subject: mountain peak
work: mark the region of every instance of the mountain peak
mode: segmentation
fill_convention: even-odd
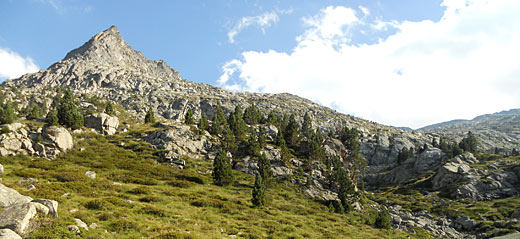
[[[87,42],[80,47],[68,52],[64,59],[65,60],[72,58],[77,58],[94,59],[99,60],[100,58],[106,60],[115,60],[119,61],[123,59],[123,55],[139,53],[135,51],[124,41],[117,27],[113,25],[109,28],[99,33],[94,36]]]

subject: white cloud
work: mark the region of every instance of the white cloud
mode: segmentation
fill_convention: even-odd
[[[480,114],[489,113],[520,106],[520,63],[517,58],[520,54],[520,1],[510,0],[491,1],[463,0],[445,0],[442,4],[445,8],[444,16],[436,22],[426,20],[417,22],[407,21],[400,22],[394,21],[384,22],[376,20],[369,21],[355,16],[368,13],[343,7],[326,7],[315,17],[302,19],[308,26],[307,30],[297,38],[297,46],[289,52],[279,52],[271,50],[267,52],[246,51],[242,53],[242,58],[233,60],[223,66],[223,73],[218,83],[231,89],[274,93],[289,92],[311,99],[340,111],[390,125],[416,127],[457,118],[471,118]],[[383,30],[390,26],[397,29],[395,33],[372,44],[351,44],[354,26],[365,25],[375,30]]]
[[[0,79],[12,79],[17,78],[21,76],[26,73],[36,72],[40,69],[34,62],[32,58],[28,57],[22,57],[17,53],[7,49],[0,48]]]
[[[287,14],[293,11],[277,11],[265,12],[264,14],[256,16],[249,16],[241,18],[235,25],[228,33],[228,39],[229,43],[235,43],[235,38],[238,33],[247,28],[251,26],[258,26],[265,34],[265,29],[269,27],[274,23],[278,22],[279,20],[278,12],[282,14]]]

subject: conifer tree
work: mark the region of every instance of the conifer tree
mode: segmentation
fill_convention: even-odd
[[[243,117],[242,109],[240,104],[239,104],[235,107],[235,111],[231,114],[229,116],[228,120],[229,126],[235,135],[236,139],[239,140],[243,140],[245,137],[245,132],[247,127]]]
[[[298,123],[297,123],[294,115],[292,113],[291,116],[289,118],[287,126],[284,131],[284,138],[288,146],[293,148],[297,146],[298,142],[298,135],[299,127]]]
[[[302,127],[302,133],[305,137],[309,138],[310,134],[312,131],[312,121],[307,111],[304,116],[304,119]]]
[[[146,125],[148,123],[152,124],[155,123],[155,118],[154,113],[152,107],[149,107],[149,108],[145,116],[145,117],[144,121]]]
[[[266,145],[267,144],[266,135],[265,129],[262,127],[260,127],[258,136],[258,140],[260,148],[263,149]]]
[[[185,115],[185,122],[183,123],[188,124],[194,124],[195,122],[193,116],[193,112],[191,108],[188,108],[187,113]]]
[[[264,184],[267,186],[270,185],[273,175],[271,168],[271,163],[264,153],[262,153],[259,158],[258,161],[258,173],[262,178],[264,180]]]
[[[345,211],[346,212],[350,211],[352,208],[352,203],[349,199],[349,195],[355,194],[354,193],[354,186],[342,162],[340,161],[336,158],[335,162],[334,173],[335,173],[334,177],[336,181],[338,188],[338,196]]]
[[[11,102],[7,102],[0,107],[0,124],[9,124],[14,122],[15,119],[16,121],[16,115],[12,106],[12,104]]]
[[[221,149],[217,154],[215,160],[214,159],[213,172],[213,180],[216,185],[223,186],[229,185],[233,182],[233,178],[231,164],[230,159],[227,157],[225,152]]]
[[[478,141],[475,135],[470,131],[467,134],[459,144],[459,147],[463,150],[468,152],[475,153],[477,152]]]
[[[258,207],[260,207],[265,206],[266,202],[265,195],[265,185],[261,175],[256,173],[254,187],[252,193],[252,202],[253,206]]]
[[[202,131],[208,130],[209,126],[207,125],[209,125],[207,117],[205,113],[202,113],[202,115],[200,119],[199,120],[198,126],[199,130],[199,131],[204,132]]]
[[[57,126],[58,124],[58,118],[57,111],[53,109],[51,109],[48,113],[46,117],[46,121],[49,125],[53,126]]]
[[[260,146],[258,141],[256,132],[252,129],[248,140],[248,154],[254,156],[258,156],[260,152]]]
[[[57,110],[58,118],[58,122],[62,125],[74,129],[80,129],[83,125],[83,115],[78,109],[73,96],[72,92],[68,89],[67,89],[64,94],[62,98],[60,99],[59,104]]]
[[[227,125],[226,117],[224,112],[220,104],[218,102],[216,111],[213,117],[213,121],[211,126],[210,131],[212,134],[217,135],[222,134],[224,129],[223,125]]]
[[[36,119],[40,118],[40,110],[38,106],[34,104],[33,105],[31,108],[31,112],[30,110],[28,117],[26,118],[31,119]]]
[[[246,123],[250,125],[261,123],[265,121],[264,116],[260,110],[253,104],[251,105],[245,109],[243,118]]]
[[[106,114],[110,115],[114,115],[115,114],[112,103],[110,102],[112,101],[107,101],[106,105],[105,106],[105,110],[104,110]]]
[[[233,133],[229,127],[230,126],[225,125],[222,134],[221,141],[225,149],[233,153],[234,153],[237,151],[238,147],[236,143],[235,135]]]

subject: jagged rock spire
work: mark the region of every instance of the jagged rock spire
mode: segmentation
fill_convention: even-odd
[[[126,58],[136,58],[134,57],[143,58],[142,54],[134,50],[125,42],[116,26],[111,26],[111,27],[102,32],[98,33],[87,42],[80,47],[75,49],[71,51],[65,56],[64,60],[70,59],[72,58],[101,60],[106,61],[113,61],[111,60],[120,61]]]

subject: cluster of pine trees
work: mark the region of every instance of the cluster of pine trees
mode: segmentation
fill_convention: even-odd
[[[319,129],[313,129],[312,120],[309,114],[305,114],[301,126],[295,115],[279,114],[273,111],[266,115],[253,104],[243,110],[241,105],[237,105],[233,111],[226,115],[219,102],[210,125],[206,115],[202,114],[197,124],[199,132],[206,130],[220,139],[221,147],[214,160],[213,179],[216,185],[225,186],[233,183],[232,160],[228,157],[226,151],[237,157],[249,156],[257,160],[259,169],[256,175],[252,195],[252,202],[254,206],[264,206],[266,191],[273,182],[270,160],[260,151],[268,144],[264,127],[253,128],[248,126],[259,124],[271,124],[277,127],[278,133],[276,138],[272,143],[280,149],[282,160],[287,161],[293,157],[303,159],[303,170],[309,173],[312,169],[312,161],[322,161],[330,170],[330,186],[338,191],[340,196],[340,203],[336,207],[338,212],[350,211],[352,205],[352,195],[356,194],[353,180],[357,182],[361,169],[366,164],[359,152],[359,132],[355,129],[344,128],[338,136],[346,146],[348,152],[343,152],[342,156],[345,162],[327,157],[324,150],[325,136]],[[194,125],[195,121],[192,109],[187,109],[183,123]],[[345,166],[350,166],[352,170],[347,170]]]

